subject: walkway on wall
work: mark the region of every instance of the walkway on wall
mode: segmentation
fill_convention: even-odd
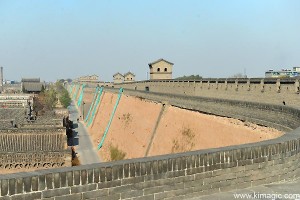
[[[77,155],[79,158],[81,165],[88,164],[97,163],[101,162],[97,154],[96,149],[93,148],[93,145],[90,136],[87,131],[85,127],[81,122],[77,123],[77,118],[79,118],[79,114],[74,101],[73,101],[71,105],[69,107],[70,114],[70,118],[74,123],[76,128],[75,127],[74,142],[75,148]]]
[[[300,186],[300,179],[299,179],[291,181],[280,183],[275,183],[257,186],[256,187],[234,190],[233,190],[226,192],[222,192],[209,195],[205,196],[191,198],[188,200],[209,200],[213,199],[222,200],[231,200],[235,199],[240,200],[247,199],[268,200],[275,199],[282,199],[299,200],[300,198],[300,194],[299,190]],[[272,195],[278,198],[264,198],[266,194]],[[243,195],[244,197],[243,199],[239,194]],[[257,195],[261,195],[260,197]],[[281,198],[280,197],[279,195],[281,195]]]

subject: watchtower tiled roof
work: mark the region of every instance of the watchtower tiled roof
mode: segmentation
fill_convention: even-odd
[[[159,59],[155,61],[148,64],[150,67],[154,64],[159,63],[157,62],[163,61],[171,65],[173,65],[175,64],[168,61],[161,58],[162,59]]]
[[[123,76],[121,77],[125,77],[120,73],[118,72],[114,74],[113,77],[117,76],[118,75]]]
[[[124,76],[124,77],[130,75],[135,76],[135,74],[133,74],[133,73],[129,71],[130,72],[125,73]]]
[[[40,78],[22,78],[21,82],[36,82],[40,83]]]

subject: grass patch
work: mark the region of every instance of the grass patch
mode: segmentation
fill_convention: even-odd
[[[118,146],[112,146],[111,144],[110,149],[110,153],[111,161],[123,160],[125,158],[126,154],[126,153],[119,149],[118,150]]]

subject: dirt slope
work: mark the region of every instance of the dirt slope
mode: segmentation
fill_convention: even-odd
[[[185,110],[167,105],[160,121],[149,152],[149,156],[156,155],[166,154],[174,152],[180,152],[203,149],[221,147],[240,144],[251,143],[270,139],[281,136],[283,133],[273,129],[242,122],[238,120],[204,114],[197,112]],[[120,101],[104,144],[98,153],[101,158],[106,161],[110,161],[110,146],[112,145],[126,153],[126,158],[135,158],[144,156],[160,112],[162,108],[162,104],[135,97],[123,95]],[[98,145],[104,133],[117,98],[117,94],[104,92],[92,126],[87,129],[91,135],[94,146]],[[84,95],[84,102],[90,102],[94,95]]]

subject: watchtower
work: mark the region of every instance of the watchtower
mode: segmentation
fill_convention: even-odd
[[[161,79],[172,79],[172,69],[174,64],[170,62],[163,59],[160,59],[158,60],[148,64],[150,69],[150,80]]]

